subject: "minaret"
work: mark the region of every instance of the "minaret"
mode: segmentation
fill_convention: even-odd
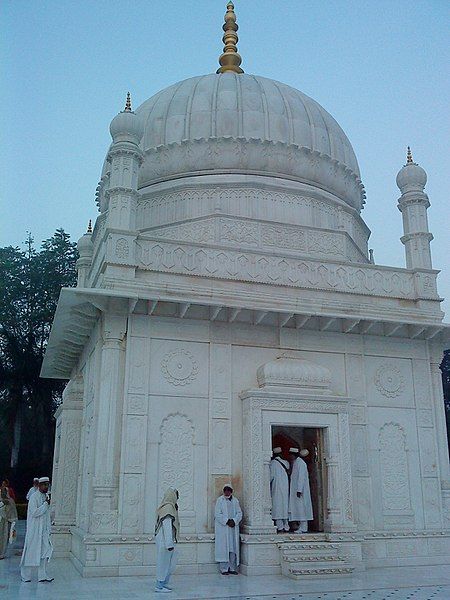
[[[92,262],[93,253],[92,230],[92,222],[89,220],[87,231],[78,241],[77,248],[79,255],[76,265],[78,277],[77,282],[77,287],[87,287],[89,272]]]
[[[227,11],[224,17],[225,22],[223,26],[224,34],[222,40],[224,44],[223,52],[219,59],[220,68],[216,71],[219,73],[232,72],[240,74],[244,72],[240,67],[242,60],[237,50],[238,35],[237,37],[238,26],[236,22],[236,16],[234,10],[234,4],[230,1],[227,5]]]
[[[111,172],[109,186],[107,193],[108,201],[108,207],[107,228],[126,230],[135,230],[135,218],[137,198],[138,173],[143,157],[139,144],[143,134],[143,126],[138,116],[132,111],[130,93],[128,92],[124,110],[114,117],[110,125],[110,131],[113,141],[108,154],[108,159],[111,164]]]
[[[430,205],[428,197],[424,190],[427,179],[427,175],[423,168],[413,161],[411,150],[408,145],[407,154],[407,162],[398,173],[396,181],[401,192],[401,196],[398,201],[398,208],[402,214],[404,235],[400,239],[405,246],[406,266],[410,269],[432,269],[430,243],[433,237],[428,228],[427,210]]]

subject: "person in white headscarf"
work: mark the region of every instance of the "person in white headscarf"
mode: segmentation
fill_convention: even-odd
[[[16,521],[17,523],[18,518],[16,506],[14,501],[9,494],[8,488],[4,486],[1,487],[0,500],[0,560],[4,559],[6,554],[8,543],[13,537]]]
[[[155,527],[156,557],[156,579],[155,592],[160,593],[168,593],[172,591],[168,586],[170,578],[175,569],[177,560],[177,551],[176,547],[179,537],[180,528],[177,503],[179,496],[178,491],[171,488],[169,488],[164,495],[163,499],[157,510],[156,516],[157,516]]]
[[[280,446],[273,449],[273,456],[269,466],[270,472],[270,487],[272,503],[272,510],[271,514],[277,528],[277,533],[289,532],[289,468],[290,466],[288,461],[281,457],[282,450]]]
[[[221,574],[226,575],[230,574],[237,575],[240,562],[239,531],[239,525],[242,519],[242,513],[238,499],[233,496],[233,490],[232,485],[228,484],[223,487],[223,495],[217,499],[215,507],[215,559],[219,564]]]
[[[20,564],[21,568],[21,578],[23,582],[29,582],[31,579],[33,568],[38,568],[38,582],[50,582],[54,579],[49,577],[46,570],[53,551],[51,538],[50,495],[48,492],[49,486],[49,477],[43,477],[39,479],[39,489],[30,497],[27,514],[27,526],[24,547]]]
[[[37,490],[38,492],[39,481],[39,477],[38,479],[37,477],[33,479],[33,485],[28,492],[26,496],[27,501],[29,501],[32,494],[34,494]]]

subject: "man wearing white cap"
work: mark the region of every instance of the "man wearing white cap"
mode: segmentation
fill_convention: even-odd
[[[223,489],[223,495],[217,499],[215,509],[215,560],[219,563],[221,575],[237,575],[240,561],[239,534],[239,525],[242,518],[242,513],[238,499],[233,496],[233,490],[231,484],[226,484]]]
[[[291,475],[289,499],[289,521],[294,522],[301,522],[296,532],[305,534],[308,530],[308,520],[313,520],[313,515],[310,491],[308,470],[305,462],[301,456],[305,458],[309,454],[308,450],[302,450],[300,453],[298,448],[290,448],[289,452],[291,459]]]
[[[33,480],[33,485],[28,492],[26,496],[27,501],[29,501],[32,494],[34,494],[38,489],[39,482],[39,478],[35,477]]]
[[[278,533],[287,532],[289,531],[288,511],[289,507],[289,462],[285,460],[281,457],[282,450],[280,446],[273,449],[273,456],[270,465],[270,487],[272,502],[272,518],[275,522]]]
[[[53,549],[50,536],[51,532],[50,503],[50,495],[48,494],[49,484],[49,477],[41,477],[38,483],[38,491],[31,495],[29,501],[27,515],[27,526],[24,547],[20,564],[21,568],[21,578],[23,582],[27,582],[31,581],[32,571],[34,567],[38,567],[38,582],[50,582],[54,579],[49,577],[46,570],[48,561],[51,557]]]

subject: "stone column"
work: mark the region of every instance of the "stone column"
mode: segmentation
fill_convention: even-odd
[[[83,377],[79,374],[69,382],[63,394],[63,401],[55,413],[56,423],[56,433],[54,461],[52,483],[52,506],[54,513],[54,542],[55,552],[59,555],[66,555],[70,550],[70,528],[76,524],[76,510],[78,475],[83,399]]]
[[[124,373],[125,339],[127,328],[127,316],[105,313],[103,319],[103,343],[101,355],[100,378],[98,396],[96,404],[96,443],[94,465],[93,496],[93,512],[91,517],[90,532],[116,532],[118,527],[118,482],[120,459],[120,443],[123,401],[124,393]]]

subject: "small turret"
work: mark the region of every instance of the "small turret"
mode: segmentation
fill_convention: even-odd
[[[110,132],[114,143],[121,142],[129,142],[138,145],[143,135],[143,125],[140,118],[132,111],[131,104],[131,97],[128,91],[124,110],[116,115],[111,122],[110,127]]]
[[[93,252],[92,231],[92,222],[89,220],[87,231],[77,242],[77,248],[79,255],[76,265],[78,276],[77,287],[86,287],[90,268],[92,263]]]
[[[410,147],[407,147],[407,162],[400,170],[396,179],[397,185],[402,193],[398,201],[398,208],[402,214],[404,235],[400,238],[405,247],[406,262],[407,268],[416,269],[432,269],[430,242],[434,238],[428,229],[427,210],[430,205],[428,197],[424,190],[427,180],[427,176],[424,169],[414,162]]]

